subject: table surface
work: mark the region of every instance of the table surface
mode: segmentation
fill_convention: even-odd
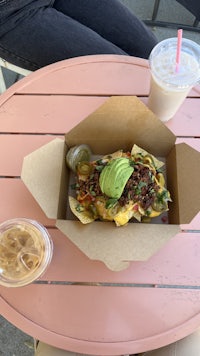
[[[56,137],[61,137],[75,125],[101,105],[112,95],[137,95],[145,103],[149,90],[150,75],[147,61],[132,57],[105,55],[83,57],[62,61],[35,72],[15,84],[0,96],[0,194],[1,198],[0,211],[0,222],[15,217],[26,217],[40,221],[48,228],[54,243],[54,252],[52,262],[46,273],[39,282],[20,288],[12,288],[0,287],[0,313],[17,327],[36,338],[58,347],[76,352],[101,355],[116,355],[146,351],[166,345],[191,333],[200,325],[200,213],[196,216],[190,224],[181,226],[181,232],[173,238],[157,253],[146,262],[132,262],[128,268],[120,272],[111,272],[102,262],[89,260],[74,244],[56,228],[54,220],[48,219],[20,179],[23,157]],[[177,137],[177,142],[186,142],[200,152],[200,89],[197,87],[192,90],[177,114],[166,125]]]

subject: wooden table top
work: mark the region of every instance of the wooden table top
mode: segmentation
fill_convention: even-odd
[[[200,213],[196,216],[190,224],[181,226],[181,232],[173,238],[157,253],[146,262],[132,262],[128,268],[120,272],[111,272],[102,262],[89,260],[76,246],[55,227],[55,221],[47,218],[39,206],[20,179],[23,157],[56,137],[61,137],[75,125],[101,105],[110,95],[137,95],[145,104],[149,91],[150,74],[147,60],[125,56],[99,55],[71,59],[48,66],[31,74],[8,89],[0,98],[0,194],[1,198],[0,211],[0,222],[17,217],[25,217],[38,220],[48,228],[54,243],[54,252],[51,264],[44,276],[38,282],[25,287],[15,288],[0,287],[0,313],[17,327],[36,338],[58,347],[75,352],[102,355],[117,355],[140,352],[160,347],[177,340],[193,332],[200,324]],[[196,87],[191,92],[173,119],[165,124],[177,137],[177,142],[186,142],[200,152],[200,88]]]

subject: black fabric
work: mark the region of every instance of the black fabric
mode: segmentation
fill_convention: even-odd
[[[200,21],[200,1],[198,0],[175,0],[182,5],[195,16],[196,19]]]
[[[30,70],[35,70],[46,65],[65,59],[86,55],[101,54],[107,54],[130,55],[144,58],[148,58],[151,51],[157,42],[156,38],[150,30],[125,6],[119,0],[6,0],[0,0],[0,56],[6,60],[14,64]]]

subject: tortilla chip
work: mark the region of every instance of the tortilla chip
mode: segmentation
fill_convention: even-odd
[[[108,161],[112,159],[121,158],[123,155],[123,150],[119,150],[111,154],[108,154],[102,157],[103,162],[104,161]]]
[[[83,224],[87,224],[93,222],[95,220],[91,213],[84,208],[74,197],[70,196],[69,197],[69,204],[70,208],[73,213]]]
[[[150,156],[152,158],[154,165],[156,168],[157,169],[158,169],[164,166],[164,162],[163,162],[159,160],[151,154],[150,154],[146,151],[135,144],[134,144],[131,151],[131,156],[136,156],[134,155],[140,154],[144,157],[146,156]]]

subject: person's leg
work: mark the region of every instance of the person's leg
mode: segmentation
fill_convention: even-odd
[[[103,38],[92,30],[51,7],[43,7],[33,10],[32,8],[29,13],[25,16],[16,22],[15,27],[0,37],[0,56],[14,64],[21,66],[26,69],[35,70],[46,65],[65,59],[79,56],[97,54],[112,54],[127,55],[124,51]]]
[[[139,356],[199,356],[200,354],[200,329],[194,333],[180,340],[167,346],[160,348],[156,350],[149,351],[142,354]]]
[[[92,29],[104,38],[119,47],[130,55],[144,58],[148,58],[151,51],[157,42],[156,38],[150,30],[146,27],[144,23],[137,18],[128,8],[117,0],[62,0],[55,0],[53,7],[55,8],[71,17]]]

